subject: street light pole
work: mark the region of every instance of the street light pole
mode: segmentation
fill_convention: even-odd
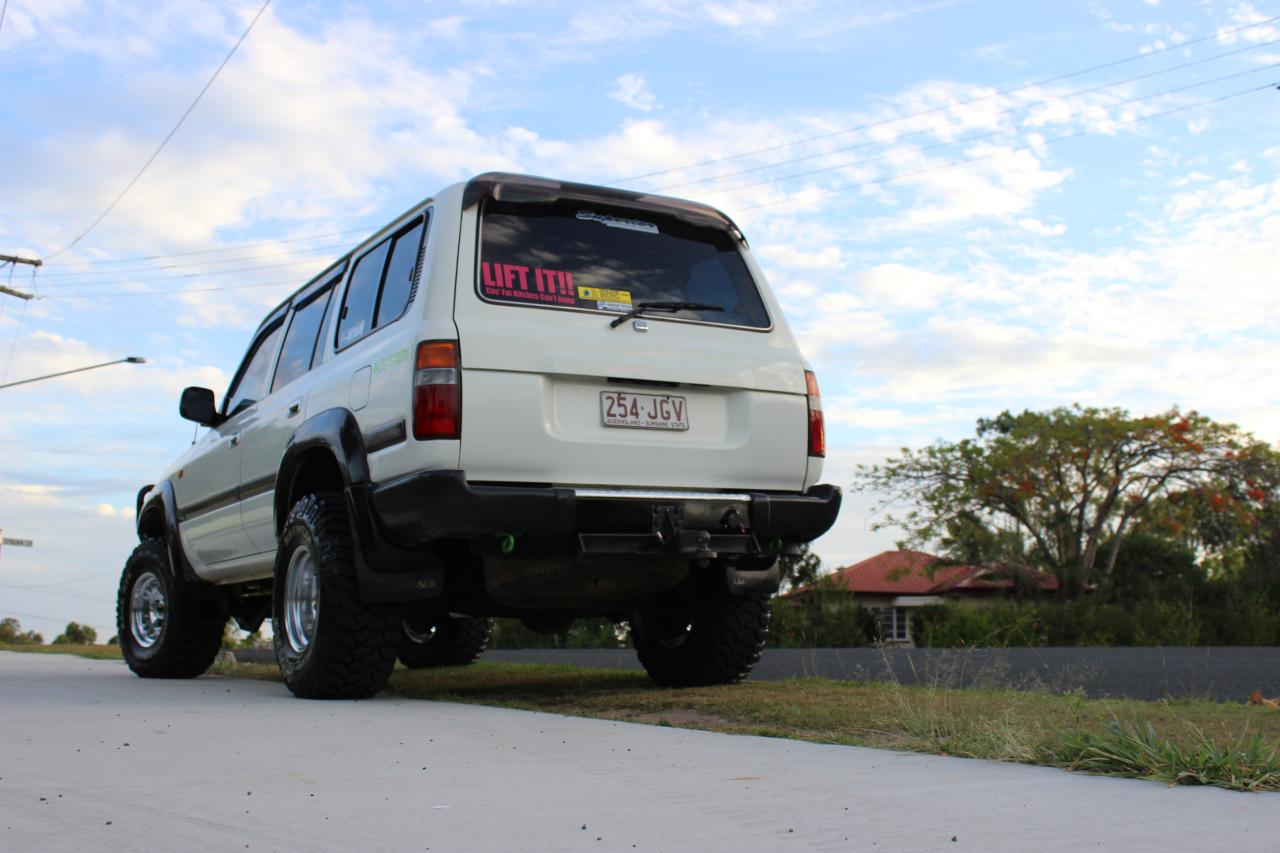
[[[0,389],[7,388],[66,375],[123,363],[142,364],[146,363],[146,359],[142,357],[131,356],[117,360],[59,372],[0,385]]]

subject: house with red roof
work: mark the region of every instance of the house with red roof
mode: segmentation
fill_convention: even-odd
[[[946,564],[937,556],[914,550],[887,551],[823,577],[819,583],[791,591],[786,597],[795,598],[811,593],[820,587],[824,591],[848,592],[875,615],[880,626],[882,643],[914,646],[910,625],[912,612],[915,608],[947,601],[964,600],[978,603],[1006,597],[1025,591],[1052,593],[1058,589],[1057,579],[1051,574],[1024,568],[1010,569]]]

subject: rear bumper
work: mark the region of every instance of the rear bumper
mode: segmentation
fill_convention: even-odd
[[[577,536],[582,550],[615,553],[684,550],[679,541],[681,532],[689,549],[699,544],[687,534],[704,533],[700,550],[727,553],[756,553],[776,545],[796,545],[816,539],[833,525],[842,500],[839,487],[820,484],[803,493],[719,493],[566,488],[468,483],[461,471],[449,470],[415,473],[374,487],[369,491],[369,504],[378,525],[395,546],[411,549],[447,538],[478,539],[505,536]]]

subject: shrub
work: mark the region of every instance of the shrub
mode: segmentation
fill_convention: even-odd
[[[11,616],[0,620],[0,644],[16,644],[20,645],[33,644],[44,644],[44,639],[42,635],[33,631],[23,632],[19,620]]]
[[[63,633],[58,635],[51,643],[55,645],[70,644],[83,645],[95,643],[97,638],[96,630],[92,627],[87,625],[82,625],[73,621],[68,623]]]
[[[504,618],[496,619],[489,647],[499,649],[541,648],[558,649],[616,648],[627,645],[629,632],[625,624],[617,625],[605,617],[578,619],[563,633],[549,635],[536,632],[526,627],[518,619]]]
[[[848,593],[818,589],[796,598],[775,597],[768,642],[771,647],[796,648],[847,647],[872,645],[878,632],[873,614],[852,599]]]

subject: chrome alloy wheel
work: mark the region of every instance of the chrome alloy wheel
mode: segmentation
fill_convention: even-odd
[[[130,596],[130,631],[134,640],[139,647],[149,649],[157,643],[162,635],[167,615],[167,601],[162,583],[154,573],[148,572],[135,579]]]
[[[318,617],[319,599],[318,573],[316,563],[309,549],[305,547],[298,547],[290,559],[286,577],[286,594],[284,606],[286,640],[294,653],[301,654],[307,650],[313,639]]]
[[[437,623],[433,623],[425,630],[419,630],[412,626],[408,620],[404,620],[403,627],[406,635],[411,642],[418,644],[425,644],[431,641],[436,635],[439,629]]]

